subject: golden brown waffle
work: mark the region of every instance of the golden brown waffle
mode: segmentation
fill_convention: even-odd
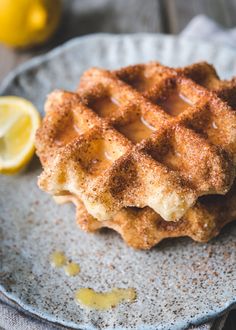
[[[236,219],[236,181],[230,191],[225,195],[214,195],[201,197],[195,205],[185,213],[185,215],[177,222],[168,222],[164,220],[156,213],[151,209],[147,207],[143,209],[133,208],[126,208],[117,213],[113,219],[109,221],[98,221],[89,214],[83,204],[78,198],[69,195],[65,196],[59,196],[54,199],[59,203],[72,202],[76,205],[77,210],[76,215],[77,222],[84,231],[93,232],[102,228],[109,228],[113,229],[119,233],[127,244],[132,247],[138,249],[149,249],[154,246],[162,240],[166,238],[187,236],[198,242],[206,242],[218,235],[221,229],[228,223]]]
[[[202,87],[194,81],[198,71],[195,67],[176,70],[164,67],[156,63],[129,67],[112,73],[101,69],[90,69],[82,77],[79,89],[80,96],[73,93],[58,91],[51,94],[46,104],[46,116],[36,138],[37,152],[44,166],[44,171],[39,180],[40,187],[53,195],[73,194],[81,199],[89,213],[101,221],[112,219],[117,212],[127,207],[151,208],[166,220],[175,221],[181,218],[200,196],[208,194],[225,194],[229,189],[235,176],[236,117],[229,105],[218,97],[223,90],[218,86],[220,82],[216,75],[214,87],[218,92],[210,91],[211,86]],[[206,64],[205,81],[211,81],[209,68]],[[228,89],[232,87],[232,82],[225,83]],[[200,69],[204,71],[204,64]]]

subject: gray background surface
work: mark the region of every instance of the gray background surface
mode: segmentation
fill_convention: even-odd
[[[136,0],[64,0],[65,8],[61,26],[54,39],[50,41],[48,45],[33,51],[23,52],[16,51],[0,46],[0,81],[12,69],[20,63],[40,53],[43,53],[69,39],[76,36],[99,32],[120,33],[151,32],[171,33],[178,34],[195,15],[204,14],[212,18],[222,25],[226,28],[233,27],[236,23],[236,0]]]

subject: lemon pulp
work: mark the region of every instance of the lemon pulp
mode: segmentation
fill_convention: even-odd
[[[0,173],[13,173],[19,170],[26,165],[26,164],[31,158],[34,152],[34,139],[35,133],[40,123],[40,118],[38,113],[33,104],[26,100],[18,97],[7,96],[5,97],[0,97]]]

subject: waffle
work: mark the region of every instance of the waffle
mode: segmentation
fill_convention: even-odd
[[[228,223],[236,219],[236,181],[229,192],[225,195],[213,195],[200,197],[196,204],[186,212],[184,216],[177,222],[168,222],[164,220],[156,213],[151,209],[147,207],[143,209],[133,208],[126,208],[117,213],[113,219],[109,221],[99,221],[91,216],[87,211],[82,202],[75,196],[70,195],[64,196],[60,196],[54,197],[57,203],[73,202],[76,206],[76,216],[77,222],[84,231],[90,232],[94,232],[102,228],[110,228],[118,232],[126,243],[130,246],[136,249],[149,249],[157,244],[162,240],[166,238],[180,237],[187,236],[198,242],[206,242],[218,235],[221,229]]]
[[[94,68],[83,74],[77,94],[63,91],[55,91],[49,97],[45,107],[46,116],[36,136],[37,152],[45,169],[39,179],[39,187],[53,195],[74,195],[84,204],[89,214],[101,221],[111,220],[119,212],[129,207],[144,208],[148,207],[167,221],[178,221],[196,202],[200,196],[211,194],[225,194],[231,187],[235,174],[236,124],[236,116],[230,105],[229,96],[235,82],[221,82],[208,64],[201,64],[183,69],[171,69],[155,63],[144,65],[137,65],[112,72]]]

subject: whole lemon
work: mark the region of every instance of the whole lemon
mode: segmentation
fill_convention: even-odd
[[[0,42],[1,42],[9,46],[18,47],[28,47],[44,43],[46,41],[52,36],[58,26],[60,20],[62,4],[61,5],[61,0],[0,0]]]

